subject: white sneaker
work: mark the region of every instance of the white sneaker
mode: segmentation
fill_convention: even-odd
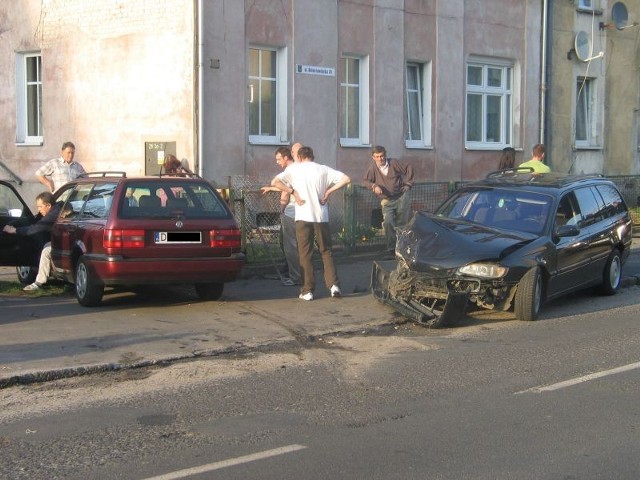
[[[313,294],[312,292],[308,292],[304,294],[301,293],[298,298],[306,301],[310,301],[313,300]]]
[[[31,284],[24,287],[23,290],[26,291],[35,291],[40,289],[40,285],[39,285],[35,282]]]
[[[341,292],[340,288],[336,285],[333,285],[330,290],[331,292],[331,296],[336,298],[341,297]]]

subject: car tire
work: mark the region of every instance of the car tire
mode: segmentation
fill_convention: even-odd
[[[212,283],[199,283],[195,284],[195,289],[197,294],[200,299],[205,300],[217,300],[221,298],[224,288],[224,283],[218,282]]]
[[[83,306],[87,307],[91,307],[100,305],[104,292],[104,286],[96,280],[87,261],[81,256],[77,264],[75,272],[75,292],[78,303]]]
[[[19,282],[24,285],[28,285],[34,283],[36,279],[37,273],[37,268],[33,266],[16,266],[16,272]]]
[[[532,321],[537,320],[542,301],[542,291],[543,293],[542,276],[539,267],[536,266],[528,271],[522,278],[518,284],[515,299],[515,315],[518,320],[525,321]]]
[[[619,250],[615,249],[610,253],[603,272],[603,281],[600,287],[600,291],[605,295],[613,295],[616,293],[620,286],[622,274],[622,264]]]

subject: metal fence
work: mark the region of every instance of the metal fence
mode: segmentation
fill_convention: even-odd
[[[231,176],[229,180],[229,202],[236,222],[241,227],[243,245],[249,263],[275,262],[280,263],[284,262],[284,256],[281,246],[279,192],[262,193],[260,188],[270,183],[272,177],[244,176]],[[382,215],[379,201],[371,191],[359,185],[350,185],[330,197],[328,204],[334,250],[348,254],[357,253],[361,251],[382,249],[386,243],[382,229]],[[424,210],[433,211],[449,194],[453,186],[445,181],[441,183],[416,183],[410,193],[411,210]]]
[[[279,192],[270,192],[262,194],[260,187],[270,184],[271,177],[233,176],[229,178],[229,201],[236,221],[242,230],[243,247],[247,254],[247,262],[252,263],[284,263],[284,258],[281,244]],[[383,249],[385,245],[385,238],[381,227],[382,217],[379,201],[371,191],[361,186],[351,184],[330,197],[328,206],[334,249],[337,253],[352,254]],[[427,182],[415,184],[410,193],[411,207],[413,211],[423,210],[433,211],[454,191],[469,182]],[[613,176],[609,178],[617,185],[629,208],[635,225],[640,224],[640,176]]]

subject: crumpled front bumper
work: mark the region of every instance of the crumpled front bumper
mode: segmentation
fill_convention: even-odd
[[[431,327],[441,327],[450,326],[463,317],[468,303],[473,303],[480,307],[491,309],[507,310],[511,304],[517,285],[507,283],[502,280],[482,280],[475,278],[459,277],[444,271],[441,276],[433,276],[398,266],[395,262],[374,262],[371,277],[371,291],[376,299],[390,306],[409,319]]]

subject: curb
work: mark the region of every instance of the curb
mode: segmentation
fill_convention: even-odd
[[[168,356],[160,358],[144,360],[137,362],[123,364],[107,363],[78,367],[72,367],[19,374],[5,378],[0,378],[0,390],[18,385],[26,385],[82,376],[99,373],[131,370],[153,366],[166,366],[180,362],[206,358],[221,357],[228,355],[244,355],[264,351],[282,350],[287,351],[293,348],[309,345],[321,346],[322,337],[329,336],[345,336],[366,334],[408,322],[408,320],[402,320],[397,322],[389,322],[373,325],[353,327],[347,330],[341,330],[306,336],[306,341],[296,338],[272,342],[265,342],[253,345],[245,345],[193,352],[189,354]]]

